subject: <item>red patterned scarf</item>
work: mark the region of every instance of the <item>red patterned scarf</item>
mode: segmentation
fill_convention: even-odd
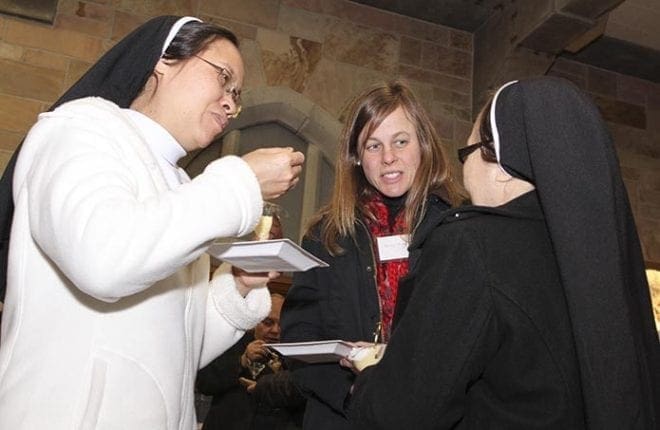
[[[396,303],[399,284],[399,279],[408,274],[408,259],[392,260],[380,262],[378,254],[377,241],[378,237],[402,234],[407,234],[404,219],[404,209],[400,210],[391,226],[389,213],[390,209],[383,201],[382,197],[378,193],[365,204],[367,210],[375,216],[376,220],[367,220],[367,225],[372,237],[373,251],[376,258],[376,277],[378,294],[381,306],[382,336],[382,341],[387,342],[389,338],[394,311]]]

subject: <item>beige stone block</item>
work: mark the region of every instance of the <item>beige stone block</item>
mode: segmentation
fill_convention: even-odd
[[[113,43],[106,46],[106,49],[124,37],[147,20],[144,16],[121,11],[116,11],[111,36]]]
[[[280,8],[278,24],[277,30],[295,37],[321,43],[325,40],[329,32],[333,31],[337,24],[338,19],[325,15],[283,5]]]
[[[649,108],[646,110],[647,118],[647,129],[649,132],[660,133],[660,108]]]
[[[9,21],[6,32],[7,36],[7,42],[50,51],[89,61],[95,61],[103,51],[103,46],[101,40],[95,37],[71,31],[65,30],[52,29],[44,26],[20,21]]]
[[[38,115],[42,109],[42,103],[8,95],[0,95],[0,130],[7,132],[11,132],[25,134],[36,120]]]
[[[64,30],[75,31],[93,36],[105,38],[110,36],[112,33],[112,21],[101,21],[73,15],[57,15],[55,22],[55,27]]]
[[[454,123],[454,138],[459,145],[460,146],[465,146],[469,137],[471,134],[473,126],[472,122],[457,120]]]
[[[633,181],[636,183],[641,179],[642,173],[641,169],[639,169],[632,167],[621,167],[621,173],[622,177],[624,180]]]
[[[388,73],[392,73],[396,71],[399,48],[399,41],[393,34],[375,31],[363,26],[340,22],[326,40],[323,47],[324,56],[331,59],[368,68],[379,70]]]
[[[603,95],[613,97],[617,97],[617,74],[597,68],[589,67],[587,70],[587,91]]]
[[[257,33],[257,41],[262,49],[262,64],[268,85],[285,85],[299,92],[303,93],[308,78],[313,72],[321,58],[321,44],[316,42],[306,40],[267,30],[260,29]]]
[[[0,149],[0,171],[4,171],[10,160],[13,154],[13,151],[8,151]]]
[[[640,189],[639,192],[639,198],[640,206],[646,205],[651,206],[656,206],[660,205],[660,190]]]
[[[636,220],[637,228],[642,246],[645,261],[660,262],[660,222],[653,220],[646,220],[636,215]]]
[[[468,79],[471,79],[472,63],[472,57],[471,53],[445,47],[427,42],[422,45],[421,67],[443,73]]]
[[[316,69],[309,79],[303,94],[333,115],[341,120],[352,98],[369,86],[387,79],[390,76],[379,71],[355,66],[349,64],[321,59]]]
[[[80,0],[58,0],[58,6],[57,13],[58,15],[63,14],[68,14],[70,15],[75,14],[79,6]]]
[[[553,65],[552,70],[560,72],[577,76],[586,79],[587,70],[588,66],[578,62],[565,59],[560,57],[561,58],[557,58]]]
[[[20,61],[23,57],[24,49],[20,46],[14,44],[10,44],[2,42],[0,42],[0,58],[10,60],[16,61]]]
[[[633,180],[629,180],[624,178],[623,180],[627,193],[633,213],[638,213],[639,200],[638,195],[639,195],[638,186],[638,182]]]
[[[625,75],[618,74],[616,75],[617,81],[617,98],[622,101],[633,104],[644,106],[646,106],[647,95],[650,91],[650,86],[648,81]]]
[[[635,105],[610,98],[602,97],[597,95],[593,95],[594,100],[598,106],[602,114],[606,121],[629,126],[641,129],[646,129],[646,110],[641,106]]]
[[[437,132],[441,139],[454,140],[454,118],[443,113],[439,113],[433,108],[429,113],[432,122]]]
[[[327,13],[326,9],[331,6],[342,3],[342,0],[281,0],[280,4],[289,7],[302,9],[313,12],[322,13]]]
[[[443,88],[433,86],[433,96],[434,100],[446,104],[450,104],[458,107],[470,109],[471,105],[471,97],[467,94],[460,93]]]
[[[643,169],[660,169],[660,160],[640,153],[640,151],[635,148],[632,149],[628,148],[621,148],[618,142],[615,141],[618,158],[621,166],[638,168]]]
[[[649,203],[640,204],[639,206],[638,213],[641,218],[652,219],[656,221],[660,221],[660,201],[649,204]]]
[[[170,15],[179,15],[183,16],[188,15],[194,15],[195,10],[193,8],[189,0],[151,0],[147,1],[141,0],[115,0],[114,3],[116,9],[127,11],[131,11],[131,13],[147,16]]]
[[[25,136],[24,132],[0,130],[0,151],[3,151],[11,153],[16,149]]]
[[[473,51],[473,39],[472,34],[456,30],[451,30],[450,35],[449,46],[455,48],[465,50],[471,52]]]
[[[234,33],[238,37],[241,44],[243,39],[256,40],[258,27],[253,25],[224,19],[208,15],[200,15],[199,18],[206,22],[212,23],[228,29]]]
[[[114,8],[110,7],[109,4],[105,4],[97,2],[93,2],[87,1],[88,2],[79,1],[75,14],[77,16],[97,21],[109,22],[113,20],[114,14]]]
[[[640,175],[639,181],[640,191],[644,193],[648,191],[660,191],[660,170],[652,169],[639,169]],[[660,167],[660,159],[658,159],[658,167]],[[656,204],[660,205],[660,200],[658,200]]]
[[[408,79],[416,80],[431,83],[440,88],[449,90],[464,94],[471,94],[471,81],[468,79],[464,79],[422,68],[404,65],[400,65],[399,70],[400,75]]]
[[[586,78],[581,76],[563,72],[556,70],[552,69],[546,74],[549,76],[553,76],[565,79],[572,82],[574,84],[579,88],[586,91]]]
[[[647,107],[655,109],[660,109],[660,84],[648,82]]]
[[[420,40],[407,37],[403,36],[402,38],[401,36],[399,61],[404,64],[407,64],[415,66],[421,66],[422,44]]]
[[[4,60],[0,60],[0,93],[46,101],[54,100],[60,92],[64,79],[64,71],[61,70],[49,69]]]
[[[242,40],[240,48],[244,63],[246,72],[244,83],[244,93],[251,88],[260,87],[266,85],[266,78],[261,57],[261,50],[258,44],[253,40]]]
[[[328,6],[325,7],[324,12],[358,24],[377,28],[389,33],[395,33],[448,46],[449,42],[450,32],[448,28],[422,20],[412,18],[360,4],[348,1],[337,1],[335,2],[328,2]]]
[[[23,61],[24,63],[47,69],[54,69],[60,71],[65,71],[68,67],[70,61],[68,58],[61,55],[51,53],[44,51],[33,49],[26,49],[24,54]]]
[[[276,29],[278,20],[279,8],[279,0],[218,0],[211,2],[201,2],[200,13],[252,24],[269,29]]]
[[[91,67],[92,63],[88,63],[79,61],[71,61],[65,77],[64,90],[69,88],[82,77],[83,74]]]

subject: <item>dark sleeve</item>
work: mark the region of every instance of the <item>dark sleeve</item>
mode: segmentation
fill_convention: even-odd
[[[301,407],[305,402],[305,398],[293,381],[290,372],[286,370],[282,370],[276,373],[263,375],[258,380],[253,395],[258,404],[268,405],[271,408],[287,408],[292,409]]]
[[[238,379],[241,375],[243,370],[239,362],[240,358],[251,338],[252,337],[247,334],[230,348],[203,368],[197,372],[196,386],[198,391],[203,394],[216,396],[221,395],[233,388],[240,385]]]
[[[388,345],[382,362],[358,376],[349,407],[349,417],[357,428],[401,429],[406,428],[451,428],[462,418],[467,388],[471,378],[476,378],[482,370],[482,363],[476,361],[474,354],[483,338],[485,329],[492,325],[492,307],[485,273],[476,243],[463,231],[452,225],[436,229],[424,247],[417,270],[414,275],[416,284],[407,308]]]
[[[305,238],[302,244],[303,248],[330,264],[330,268],[320,268],[294,274],[292,287],[288,291],[282,311],[281,320],[281,342],[293,342],[323,340],[329,340],[325,328],[326,322],[323,314],[328,311],[328,290],[331,286],[323,282],[326,271],[333,270],[332,259],[319,242]],[[343,368],[337,363],[305,365],[299,362],[290,362],[290,369],[294,373],[293,378],[305,395],[314,397],[339,413],[344,414],[344,400],[352,384],[354,378],[351,372]]]

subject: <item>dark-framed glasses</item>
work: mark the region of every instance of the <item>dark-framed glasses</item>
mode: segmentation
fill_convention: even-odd
[[[490,140],[485,140],[479,142],[462,147],[457,150],[458,159],[461,164],[464,164],[467,158],[471,153],[487,144],[491,142]]]
[[[199,59],[215,69],[218,74],[218,80],[221,87],[225,94],[230,95],[236,106],[237,112],[232,116],[237,117],[241,110],[241,95],[240,90],[237,90],[234,85],[229,85],[232,80],[232,75],[230,71],[226,68],[209,61],[202,57],[195,54],[195,57]]]

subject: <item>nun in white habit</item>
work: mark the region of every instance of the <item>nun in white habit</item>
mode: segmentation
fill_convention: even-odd
[[[244,71],[236,37],[229,31],[193,18],[164,16],[145,23],[111,49],[33,126],[3,178],[0,196],[5,203],[11,195],[15,211],[3,214],[2,225],[10,225],[7,282],[0,349],[0,429],[195,429],[193,389],[196,371],[232,345],[270,312],[270,297],[264,285],[269,276],[233,276],[228,270],[220,271],[209,281],[210,263],[205,251],[215,238],[248,234],[261,216],[262,198],[273,198],[295,185],[304,157],[290,148],[262,149],[241,157],[226,157],[211,162],[202,174],[191,180],[175,163],[187,152],[207,146],[239,112]]]

